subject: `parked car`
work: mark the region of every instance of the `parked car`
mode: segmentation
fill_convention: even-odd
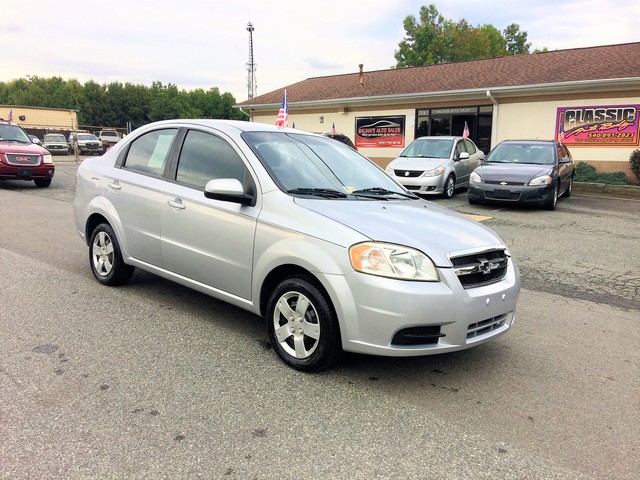
[[[49,133],[44,135],[43,141],[43,145],[50,153],[55,154],[61,154],[68,155],[70,152],[69,146],[66,138],[63,134],[57,133]]]
[[[347,145],[355,150],[357,150],[356,146],[354,144],[348,136],[344,134],[337,132],[326,132],[328,133],[323,133],[324,136],[337,140]]]
[[[37,187],[49,187],[55,172],[55,167],[52,156],[47,150],[34,143],[26,132],[18,125],[6,122],[0,121],[0,180],[19,180],[34,181]]]
[[[425,136],[414,140],[403,150],[397,158],[388,164],[386,170],[389,175],[409,190],[420,195],[441,195],[445,198],[451,198],[457,188],[467,186],[471,172],[479,165],[485,154],[471,140],[454,136]]]
[[[275,352],[290,366],[307,372],[328,368],[346,351],[393,356],[427,355],[466,349],[488,341],[508,331],[513,324],[520,285],[519,273],[504,242],[491,229],[458,213],[426,201],[405,190],[369,160],[347,146],[319,135],[252,122],[213,120],[174,120],[152,123],[136,130],[100,157],[85,159],[78,168],[74,212],[76,228],[89,247],[90,267],[96,279],[104,285],[124,285],[138,267],[265,317],[269,336]]]
[[[103,146],[101,141],[94,134],[82,132],[73,133],[72,131],[69,138],[69,145],[72,151],[75,151],[76,145],[79,153],[82,154],[103,154]]]
[[[575,170],[575,164],[567,147],[560,142],[551,140],[507,140],[496,145],[477,169],[472,173],[468,194],[469,203],[495,202],[517,204],[539,205],[551,210],[555,210],[559,196],[569,197],[572,193]]]
[[[103,130],[98,133],[98,138],[101,142],[105,151],[109,149],[114,145],[121,140],[121,136],[118,131],[112,130]]]
[[[42,145],[42,140],[41,142],[40,138],[35,135],[29,135],[29,136],[33,143],[37,144],[38,145]]]

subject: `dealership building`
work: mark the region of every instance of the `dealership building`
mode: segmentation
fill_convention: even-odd
[[[466,123],[472,140],[486,153],[499,142],[506,139],[561,139],[570,149],[575,160],[587,162],[603,172],[624,171],[632,179],[629,158],[633,150],[640,148],[640,45],[633,43],[552,51],[454,63],[373,71],[369,71],[361,64],[356,73],[310,78],[253,98],[236,105],[254,121],[273,125],[286,93],[290,127],[320,133],[336,130],[349,136],[361,153],[384,167],[415,138],[427,135],[461,135]]]

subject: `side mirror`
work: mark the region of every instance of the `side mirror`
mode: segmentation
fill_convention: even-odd
[[[459,154],[458,160],[463,160],[471,158],[468,152],[463,152]]]
[[[224,178],[211,180],[205,185],[205,190],[204,194],[206,198],[253,206],[255,203],[255,197],[252,195],[245,194],[243,187],[239,180],[232,178]]]

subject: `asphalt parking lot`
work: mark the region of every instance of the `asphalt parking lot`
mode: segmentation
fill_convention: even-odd
[[[242,311],[140,271],[126,287],[112,289],[97,284],[88,268],[87,249],[75,232],[71,215],[76,162],[60,161],[50,189],[14,182],[0,185],[0,401],[0,478],[364,478],[635,479],[640,467],[640,200],[579,191],[560,201],[556,211],[468,205],[464,191],[438,203],[470,215],[479,215],[506,240],[521,270],[524,285],[514,330],[495,341],[468,351],[434,357],[395,359],[350,355],[335,370],[319,375],[304,375],[285,367],[268,347],[263,321]]]

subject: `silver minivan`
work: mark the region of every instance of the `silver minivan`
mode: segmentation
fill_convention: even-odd
[[[125,284],[138,267],[265,317],[272,347],[287,364],[300,370],[315,371],[333,366],[343,351],[392,356],[413,356],[450,352],[479,345],[508,331],[513,324],[520,285],[519,273],[504,242],[492,230],[469,218],[426,201],[407,191],[357,151],[329,138],[297,130],[247,122],[216,120],[176,120],[153,123],[137,129],[101,157],[87,159],[79,166],[74,207],[76,227],[89,247],[90,266],[97,281],[110,286]]]

